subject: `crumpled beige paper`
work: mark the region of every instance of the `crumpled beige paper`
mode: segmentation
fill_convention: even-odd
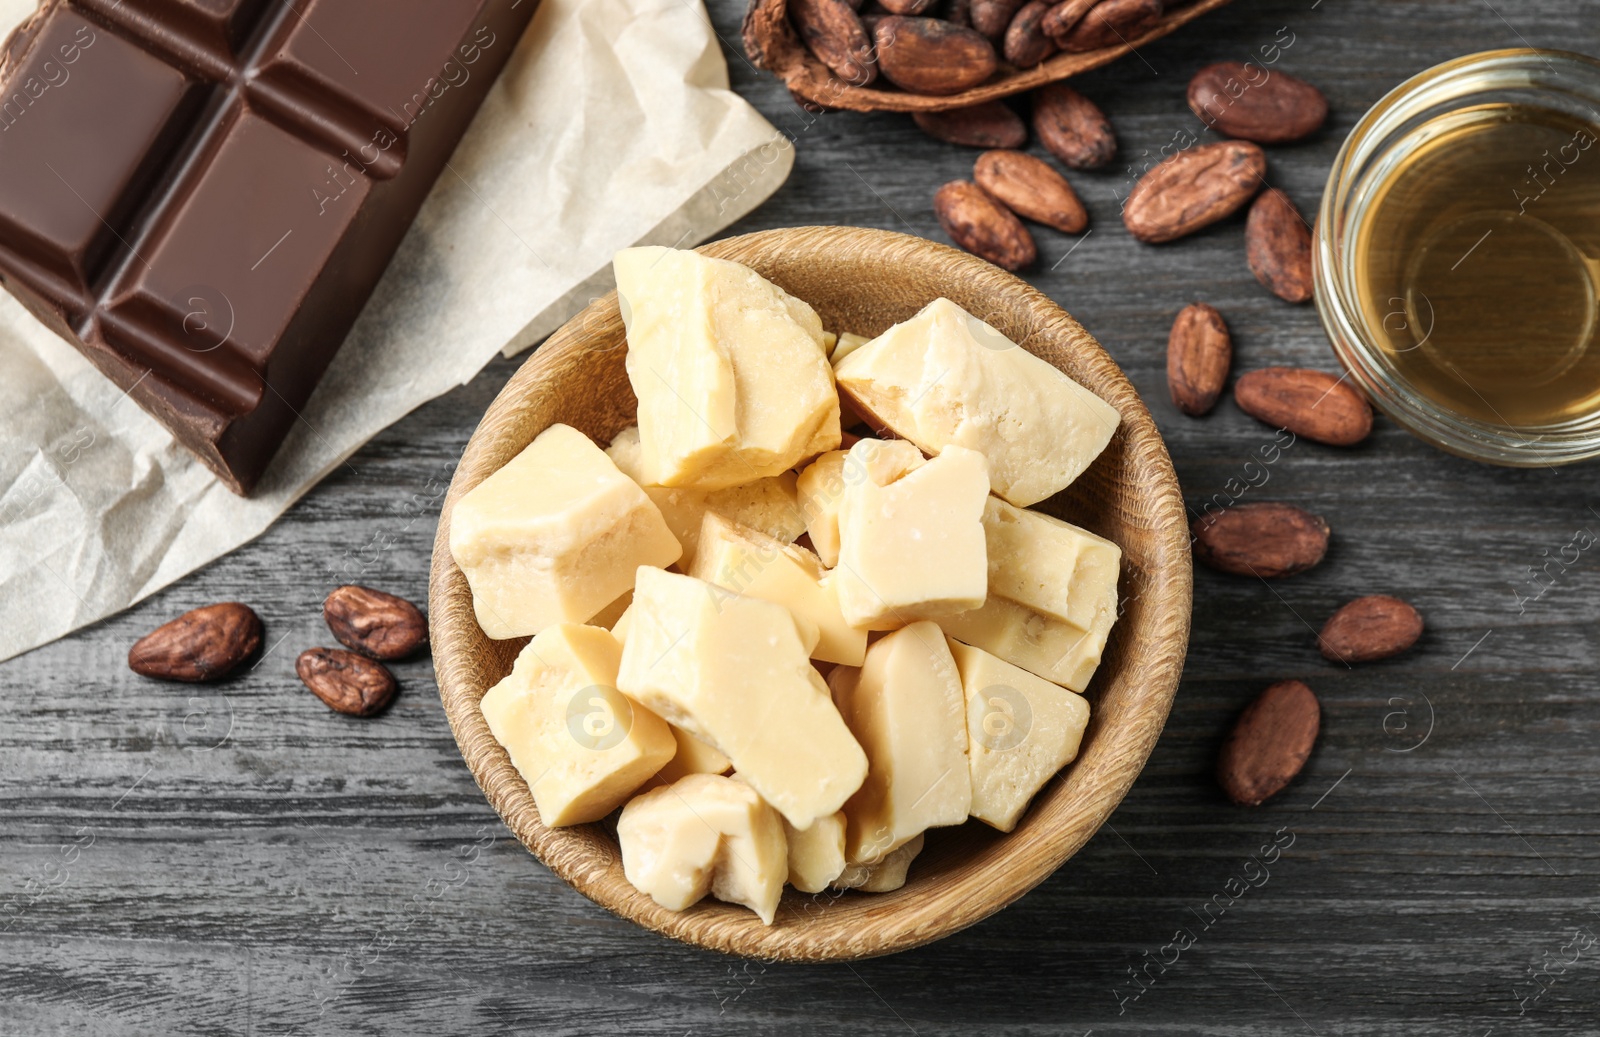
[[[544,0],[540,11],[435,188],[354,329],[253,498],[235,497],[136,405],[6,294],[0,292],[0,661],[116,612],[258,535],[307,490],[376,433],[422,403],[470,380],[496,353],[526,349],[609,286],[612,253],[635,243],[694,245],[746,214],[784,182],[794,159],[788,140],[728,89],[727,70],[709,21],[698,0]],[[0,25],[8,31],[34,8],[35,0],[0,0]]]

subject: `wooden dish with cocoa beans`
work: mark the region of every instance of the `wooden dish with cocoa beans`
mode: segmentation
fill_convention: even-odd
[[[799,100],[822,108],[861,111],[933,112],[966,107],[1024,92],[1107,64],[1229,2],[1225,0],[1195,0],[1187,3],[1156,0],[892,0],[870,0],[870,10],[858,0],[752,0],[742,23],[745,48],[752,63],[775,74]]]
[[[1122,609],[1086,697],[1092,709],[1076,761],[1042,787],[1009,835],[977,823],[931,830],[905,885],[888,893],[811,896],[785,889],[771,926],[747,909],[707,898],[682,911],[667,909],[629,883],[612,819],[554,827],[544,824],[528,785],[492,733],[479,704],[485,694],[508,674],[524,639],[492,640],[479,625],[468,580],[451,555],[451,528],[463,497],[557,422],[604,443],[636,420],[637,403],[625,370],[626,340],[616,292],[590,305],[540,347],[500,392],[466,446],[442,511],[430,575],[431,640],[443,706],[467,764],[493,807],[527,848],[578,891],[622,917],[671,937],[715,950],[754,957],[799,961],[847,960],[891,953],[931,942],[990,916],[1040,883],[1090,839],[1125,797],[1156,743],[1173,701],[1188,642],[1192,578],[1187,515],[1172,464],[1149,412],[1118,365],[1072,317],[1028,284],[990,264],[942,244],[887,231],[843,227],[804,227],[761,232],[705,245],[700,253],[744,264],[815,309],[825,326],[876,336],[944,296],[1114,407],[1121,421],[1105,450],[1067,489],[1038,504],[1040,510],[1099,531],[1122,548],[1119,595]]]

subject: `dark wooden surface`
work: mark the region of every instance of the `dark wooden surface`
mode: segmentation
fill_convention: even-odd
[[[353,578],[423,600],[438,497],[465,438],[516,362],[503,362],[382,434],[259,540],[121,616],[0,668],[0,1034],[952,1034],[1406,1034],[1424,1037],[1600,1033],[1600,691],[1600,554],[1587,550],[1530,603],[1529,576],[1584,530],[1600,530],[1596,467],[1508,472],[1448,458],[1382,421],[1369,442],[1348,451],[1297,443],[1246,498],[1291,500],[1326,515],[1336,535],[1325,564],[1274,586],[1200,572],[1187,677],[1162,743],[1111,825],[1042,887],[989,921],[921,951],[846,966],[800,967],[738,962],[673,944],[608,915],[554,878],[507,835],[474,786],[446,727],[426,659],[397,666],[404,692],[387,716],[363,723],[328,714],[294,679],[298,651],[328,640],[317,607],[331,585]],[[1035,282],[1079,318],[1125,367],[1161,422],[1191,501],[1221,493],[1272,434],[1225,402],[1205,421],[1181,417],[1166,399],[1162,363],[1170,318],[1194,298],[1218,305],[1234,328],[1239,369],[1277,363],[1334,366],[1313,311],[1271,299],[1246,272],[1238,219],[1166,248],[1135,245],[1116,218],[1130,163],[1197,124],[1182,102],[1187,76],[1207,60],[1249,56],[1286,26],[1296,40],[1278,64],[1324,88],[1335,115],[1316,140],[1271,151],[1271,179],[1309,211],[1340,141],[1363,110],[1403,77],[1463,52],[1527,43],[1600,53],[1594,0],[1245,0],[1079,84],[1110,113],[1123,147],[1113,171],[1072,177],[1093,213],[1093,234],[1077,241],[1043,230]],[[968,174],[975,153],[925,139],[904,116],[805,115],[725,45],[736,88],[794,138],[799,159],[787,187],[735,231],[823,221],[878,226],[942,238],[928,207],[936,185]],[[1264,809],[1230,807],[1209,776],[1220,740],[1234,714],[1269,681],[1306,678],[1323,699],[1324,734],[1301,779]],[[267,620],[269,651],[250,674],[213,689],[157,684],[128,673],[123,656],[135,637],[186,608],[230,597],[251,601]],[[1311,633],[1345,599],[1379,591],[1409,597],[1428,619],[1420,648],[1395,661],[1349,670],[1320,660]],[[1181,927],[1198,939],[1140,989],[1128,972],[1159,956]],[[1259,881],[1207,929],[1196,912],[1237,878]],[[725,42],[736,41],[740,0],[712,0],[712,20]],[[1278,833],[1293,844],[1262,875],[1249,861]]]

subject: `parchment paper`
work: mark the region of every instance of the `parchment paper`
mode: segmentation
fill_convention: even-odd
[[[542,6],[316,393],[253,497],[235,497],[138,407],[4,293],[0,293],[0,661],[116,612],[258,535],[293,502],[373,435],[420,404],[470,379],[497,353],[525,350],[610,286],[609,260],[616,250],[638,243],[695,245],[748,212],[784,182],[794,159],[788,140],[728,89],[726,66],[700,0],[543,0]],[[35,0],[0,0],[0,31],[8,31],[34,8]]]

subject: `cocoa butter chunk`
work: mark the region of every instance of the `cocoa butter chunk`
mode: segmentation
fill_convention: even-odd
[[[952,445],[973,449],[986,456],[993,492],[1013,504],[1025,508],[1059,492],[1077,478],[1105,448],[1121,421],[1117,409],[950,300],[941,298],[849,355],[836,369],[839,386],[870,419],[933,455]]]
[[[1302,770],[1320,731],[1320,703],[1311,688],[1299,680],[1288,680],[1271,685],[1242,712],[1221,751],[1217,768],[1218,781],[1233,803],[1256,807],[1282,790]]]
[[[808,661],[819,636],[815,623],[803,630],[793,612],[775,603],[737,594],[689,576],[643,566],[639,571],[617,681],[617,690],[725,754],[741,777],[798,829],[838,811],[863,782],[868,762],[830,699],[825,682]]]
[[[626,369],[638,402],[641,481],[646,484],[714,491],[785,473],[803,460],[840,444],[839,407],[820,319],[812,308],[744,265],[658,245],[624,249],[614,257],[620,307],[627,333]]]
[[[587,437],[569,426],[556,423],[540,434],[528,447],[460,499],[451,511],[450,550],[471,588],[477,621],[487,636],[502,639],[535,633],[561,622],[584,622],[629,590],[639,565],[668,565],[683,553],[654,502]]]
[[[682,911],[708,895],[752,909],[768,926],[773,923],[788,871],[785,833],[779,815],[748,785],[734,777],[696,774],[637,796],[624,807],[616,826],[625,876],[632,885],[669,910]]]
[[[973,802],[967,750],[967,727],[961,678],[944,634],[931,622],[917,622],[888,634],[872,644],[861,667],[839,666],[830,674],[829,683],[836,705],[869,759],[868,776],[860,789],[846,804],[848,862],[870,861],[896,849],[931,827],[957,825],[966,820]]]
[[[1091,709],[1081,695],[1054,685],[987,652],[952,640],[948,643],[960,674],[966,709],[972,816],[1005,833],[1013,830],[1035,794],[1078,754]]]
[[[1202,67],[1189,82],[1187,97],[1191,109],[1207,125],[1223,135],[1265,144],[1279,144],[1300,140],[1322,127],[1328,112],[1327,100],[1315,86],[1278,69],[1266,69],[1253,62],[1225,61]]]
[[[555,827],[596,821],[614,811],[674,757],[679,746],[665,721],[615,689],[622,648],[611,632],[595,627],[561,623],[540,632],[519,654],[511,672],[484,695],[480,709],[489,728],[528,785],[544,825]]]

